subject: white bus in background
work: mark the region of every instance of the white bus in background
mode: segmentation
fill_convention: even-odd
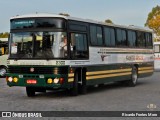
[[[0,38],[0,77],[5,77],[5,76],[7,69],[7,65],[8,51],[8,38]]]
[[[155,53],[154,54],[155,58],[154,65],[155,70],[160,70],[160,42],[154,42],[154,51]]]

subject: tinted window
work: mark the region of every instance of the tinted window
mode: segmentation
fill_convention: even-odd
[[[150,33],[145,33],[146,46],[146,47],[151,48],[153,47],[152,38],[152,34]]]
[[[70,30],[74,30],[83,31],[87,31],[87,27],[83,25],[70,24],[69,27]]]
[[[116,45],[121,46],[126,46],[127,42],[126,35],[126,31],[121,29],[117,29],[116,32],[117,38]]]
[[[103,45],[103,41],[102,32],[102,28],[97,26],[90,26],[90,33],[91,43],[92,45],[96,45],[100,46]]]
[[[91,44],[93,45],[97,45],[96,30],[96,26],[90,26],[90,32]]]
[[[105,29],[104,27],[105,39],[105,45],[108,46],[115,46],[115,32],[113,28],[106,27]]]
[[[102,28],[101,27],[97,27],[97,45],[102,45],[103,44],[102,33]]]
[[[128,33],[128,46],[133,47],[137,46],[136,45],[136,32],[134,31],[129,30]]]
[[[126,46],[127,43],[126,32],[125,30],[122,30],[122,46]]]
[[[137,32],[137,46],[140,47],[145,47],[145,42],[144,33],[142,32]]]

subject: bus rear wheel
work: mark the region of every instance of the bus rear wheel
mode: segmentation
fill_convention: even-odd
[[[34,97],[35,95],[35,91],[33,87],[26,87],[26,92],[28,97]]]
[[[131,79],[128,81],[128,85],[132,87],[135,87],[137,83],[138,79],[138,72],[137,67],[133,66],[132,69]]]

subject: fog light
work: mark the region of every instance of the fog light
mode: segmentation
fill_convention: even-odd
[[[51,84],[53,81],[50,77],[47,81],[48,84]]]
[[[55,78],[54,81],[55,85],[56,84],[59,82],[59,78]]]
[[[13,80],[12,76],[11,78],[10,76],[8,79],[9,82],[12,82]]]
[[[14,77],[16,78],[13,78],[13,82],[17,83],[18,82],[18,78]]]

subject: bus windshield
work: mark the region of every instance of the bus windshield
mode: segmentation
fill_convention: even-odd
[[[67,56],[67,44],[66,33],[64,32],[48,32],[44,31],[46,32],[27,32],[11,33],[10,48],[10,58],[16,59],[31,58],[45,59],[62,58],[66,58]]]

